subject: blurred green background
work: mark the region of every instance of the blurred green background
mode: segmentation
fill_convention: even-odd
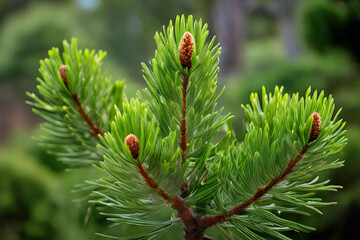
[[[298,221],[317,227],[317,231],[309,234],[293,233],[288,235],[295,239],[360,239],[360,176],[360,28],[360,0],[150,0],[0,0],[0,240],[105,239],[93,234],[99,232],[108,234],[129,233],[135,230],[121,227],[108,228],[109,224],[96,210],[82,202],[74,202],[75,194],[71,194],[74,184],[80,183],[90,174],[84,170],[75,174],[64,171],[66,167],[45,152],[31,137],[41,133],[37,125],[42,121],[32,113],[30,107],[24,104],[26,91],[34,91],[38,74],[39,60],[47,56],[47,50],[54,46],[61,47],[62,40],[77,36],[81,48],[94,48],[108,51],[104,66],[116,80],[126,78],[126,93],[129,98],[135,96],[136,91],[144,87],[140,62],[148,62],[155,52],[154,34],[178,14],[191,14],[209,23],[210,35],[217,35],[217,40],[222,46],[221,67],[219,86],[227,86],[220,103],[235,116],[233,124],[240,139],[244,132],[244,116],[240,105],[248,103],[250,92],[260,91],[263,84],[270,91],[277,85],[284,85],[287,93],[299,92],[303,94],[309,86],[333,95],[338,108],[343,107],[342,116],[347,122],[348,145],[340,157],[346,160],[346,167],[328,173],[322,177],[332,179],[331,183],[344,185],[344,189],[335,194],[323,193],[318,195],[329,201],[338,201],[337,205],[323,209],[324,216],[313,213],[311,217],[304,217]],[[182,239],[175,230],[163,239]]]

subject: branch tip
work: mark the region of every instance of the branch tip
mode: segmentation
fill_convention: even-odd
[[[312,114],[313,118],[312,127],[310,136],[309,141],[310,142],[314,141],[318,136],[320,131],[321,125],[321,119],[320,115],[316,112],[315,112]]]
[[[188,32],[185,32],[181,40],[179,47],[179,57],[181,64],[183,68],[191,68],[191,62],[193,50],[194,41],[193,37],[191,33],[187,31]]]
[[[65,86],[68,88],[68,81],[66,75],[66,67],[67,66],[63,65],[59,68],[59,73]]]
[[[134,159],[137,159],[139,154],[139,141],[137,137],[133,134],[129,134],[125,139],[125,143],[128,147]]]

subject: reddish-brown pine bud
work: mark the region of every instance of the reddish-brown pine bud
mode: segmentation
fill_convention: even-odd
[[[182,67],[184,68],[188,67],[189,69],[191,66],[191,62],[193,50],[194,40],[192,34],[189,32],[185,32],[181,40],[179,47],[179,57]]]
[[[131,134],[125,138],[125,143],[128,147],[134,159],[138,159],[137,158],[139,154],[139,141],[137,137],[135,135]]]
[[[68,82],[66,76],[66,67],[67,66],[63,65],[59,68],[59,73],[66,87],[68,87]]]
[[[321,120],[320,115],[316,112],[314,112],[313,115],[313,119],[311,132],[310,136],[309,141],[310,142],[314,140],[318,137],[320,130],[321,124]]]

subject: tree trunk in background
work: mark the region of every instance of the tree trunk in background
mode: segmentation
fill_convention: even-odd
[[[276,6],[276,13],[282,37],[285,52],[288,58],[292,59],[298,57],[301,52],[300,43],[296,27],[296,20],[295,11],[298,4],[298,0],[279,0],[275,2]]]
[[[284,48],[287,57],[291,59],[299,56],[301,52],[301,46],[296,27],[296,19],[295,12],[297,5],[298,7],[299,0],[277,0],[266,4],[250,0],[214,0],[212,7],[212,20],[218,40],[222,46],[222,50],[220,66],[221,69],[220,74],[221,77],[225,77],[242,71],[244,66],[244,58],[247,30],[247,18],[251,11],[258,7],[264,8],[264,10],[275,16],[277,19]],[[220,85],[224,84],[221,80]]]
[[[212,14],[212,20],[214,24],[215,31],[222,48],[220,67],[221,68],[220,75],[225,76],[242,71],[244,62],[243,58],[244,54],[246,38],[246,33],[247,15],[249,0],[216,0],[213,5]],[[224,85],[221,81],[219,85]]]

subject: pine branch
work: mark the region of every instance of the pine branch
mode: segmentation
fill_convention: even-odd
[[[185,162],[185,153],[187,149],[186,132],[186,105],[187,91],[189,78],[189,74],[185,73],[183,77],[182,90],[182,117],[181,124],[180,128],[181,132],[180,146],[182,150],[182,159],[181,164],[182,166]],[[185,32],[182,38],[181,39],[179,47],[179,59],[181,64],[184,69],[187,68],[189,72],[191,67],[192,59],[193,48],[194,42],[192,34],[189,32]]]
[[[308,150],[308,145],[304,145],[304,146],[295,159],[291,159],[285,169],[279,175],[272,179],[266,186],[262,188],[258,188],[252,197],[246,201],[240,204],[235,206],[224,214],[218,215],[209,215],[201,216],[193,211],[193,209],[190,209],[184,206],[181,201],[177,200],[178,201],[173,202],[173,208],[178,211],[185,226],[184,228],[185,232],[185,240],[210,239],[206,236],[204,236],[204,232],[209,228],[218,224],[229,220],[234,215],[240,215],[244,214],[247,207],[255,202],[262,197],[268,192],[277,184],[285,178],[286,176],[294,171],[297,163],[301,160],[303,156]],[[318,137],[320,130],[321,123],[319,113],[313,113],[313,119],[312,130],[310,135],[309,142],[314,141]],[[175,205],[179,203],[181,204],[179,206]]]
[[[262,188],[258,188],[257,190],[251,198],[238,205],[235,206],[227,212],[225,214],[221,215],[213,216],[212,219],[212,224],[215,225],[222,222],[227,221],[229,221],[229,218],[234,215],[240,215],[245,214],[246,208],[255,202],[262,197],[268,192],[277,184],[281,181],[289,174],[294,171],[294,169],[296,165],[302,158],[308,149],[308,145],[305,145],[295,159],[291,159],[286,167],[283,172],[271,180],[266,186]]]
[[[230,217],[234,215],[240,215],[244,213],[247,207],[255,202],[269,191],[273,187],[285,178],[289,174],[294,171],[296,164],[301,160],[303,156],[308,150],[309,146],[305,144],[302,149],[295,159],[291,159],[286,167],[283,172],[274,178],[263,188],[258,188],[253,197],[246,201],[234,207],[228,211],[225,215],[226,217]],[[310,135],[309,142],[314,141],[318,137],[320,130],[321,126],[321,122],[320,115],[316,112],[312,113],[313,118],[312,127]]]
[[[222,222],[229,221],[233,215],[240,215],[244,214],[247,207],[255,202],[262,197],[268,192],[277,184],[285,178],[286,176],[294,171],[297,164],[302,158],[307,151],[309,147],[306,143],[295,159],[291,159],[285,169],[277,176],[272,179],[266,186],[262,188],[258,188],[257,190],[251,198],[238,205],[235,206],[224,214],[211,216],[209,215],[201,216],[197,214],[186,214],[182,219],[184,223],[185,227],[185,240],[206,239],[208,238],[204,235],[205,230],[213,226]],[[319,114],[315,112],[311,115],[313,116],[312,129],[310,135],[309,142],[314,141],[318,136],[320,131],[321,123]],[[174,209],[178,210],[180,215],[182,208],[177,209],[175,206]]]
[[[177,211],[179,216],[184,224],[185,238],[187,240],[210,240],[211,238],[207,236],[204,236],[204,233],[207,228],[215,225],[214,221],[219,220],[222,216],[212,218],[209,216],[202,216],[194,211],[193,209],[186,206],[184,200],[180,197],[170,197],[149,174],[143,166],[140,161],[137,161],[137,166],[141,175],[145,181],[148,186],[159,194],[165,201],[165,205],[171,204],[171,207]],[[137,159],[139,152],[139,141],[134,134],[130,134],[125,138],[125,142],[131,153],[134,159]]]
[[[293,171],[297,163],[301,160],[302,157],[306,152],[309,146],[305,145],[295,159],[291,159],[288,164],[284,171],[279,175],[271,180],[264,188],[258,188],[258,189],[253,196],[253,197],[239,205],[236,206],[229,210],[225,216],[230,217],[234,215],[239,215],[244,214],[244,212],[247,207],[255,202],[269,191],[274,186],[284,179],[285,177]]]
[[[306,182],[316,171],[340,166],[342,162],[326,163],[322,158],[342,149],[344,141],[341,123],[331,121],[333,106],[332,98],[324,98],[323,93],[310,97],[308,92],[304,100],[295,95],[291,98],[282,94],[282,89],[275,88],[275,93],[269,97],[264,93],[261,106],[256,94],[251,96],[252,106],[244,107],[249,120],[248,133],[242,145],[230,142],[231,130],[216,145],[211,142],[229,118],[221,116],[221,111],[214,111],[218,95],[215,95],[218,54],[216,47],[212,48],[213,40],[208,45],[204,44],[206,28],[195,22],[194,29],[190,18],[186,26],[184,18],[178,18],[173,29],[171,22],[168,29],[162,34],[156,34],[155,38],[158,46],[154,60],[150,63],[152,70],[143,63],[144,77],[149,87],[139,96],[147,106],[160,130],[160,138],[166,138],[172,131],[180,135],[181,166],[187,172],[185,176],[189,183],[185,182],[180,187],[180,195],[169,192],[165,186],[171,184],[172,177],[166,176],[167,169],[153,166],[155,160],[150,157],[135,162],[139,174],[147,187],[163,201],[175,209],[184,226],[185,239],[211,239],[203,234],[207,229],[216,225],[220,228],[228,228],[232,235],[247,239],[256,239],[256,232],[263,232],[279,238],[284,238],[279,229],[292,229],[300,231],[312,230],[311,228],[273,215],[270,211],[301,212],[297,207],[302,206],[316,210],[321,200],[309,197],[308,193],[321,190],[336,189],[338,186],[326,186],[326,182],[318,183],[314,180]],[[185,61],[181,61],[183,54],[180,50],[177,56],[174,46],[179,44],[181,49],[184,34],[187,30],[196,33],[195,44],[196,53]],[[319,111],[324,117],[324,126],[323,135],[317,142],[310,139],[312,119],[307,118],[312,114],[308,111]],[[117,156],[110,153],[103,168],[113,174],[120,170],[112,170],[111,163]],[[110,131],[116,140],[120,130]],[[147,199],[150,197],[139,193],[139,199]],[[319,158],[317,154],[320,150],[327,153]],[[121,197],[121,203],[125,206],[128,200]],[[108,140],[108,148],[116,144]],[[254,203],[258,204],[256,209],[250,206]],[[293,160],[288,160],[289,155],[294,156]],[[272,207],[271,202],[276,202],[276,207]],[[117,194],[127,193],[124,189]],[[306,161],[300,161],[306,154]],[[271,226],[262,224],[269,221]],[[263,188],[252,189],[256,185]],[[159,206],[152,202],[149,206]],[[235,202],[242,202],[234,207]],[[244,230],[251,235],[243,234]],[[145,125],[139,122],[138,126]],[[260,223],[255,225],[250,222]]]
[[[178,213],[184,224],[185,238],[186,240],[207,239],[212,239],[204,235],[204,233],[208,228],[225,221],[229,221],[229,218],[235,215],[240,215],[244,214],[247,207],[255,202],[263,196],[288,175],[293,172],[296,165],[302,158],[308,149],[307,143],[302,149],[295,159],[291,159],[283,172],[274,178],[263,188],[258,188],[252,197],[246,201],[240,204],[235,206],[226,213],[221,215],[215,215],[213,216],[209,215],[201,216],[192,209],[186,206],[182,198],[178,197],[171,197],[162,189],[159,186],[149,175],[140,162],[136,162],[142,176],[149,187],[155,190],[162,196],[166,203],[166,204],[171,203],[173,208],[178,211]],[[310,135],[309,142],[314,141],[318,136],[320,131],[321,123],[319,114],[315,112],[313,115],[312,129]],[[137,159],[139,142],[135,135],[130,134],[125,140],[126,143],[132,153],[134,158]]]
[[[46,122],[41,124],[45,134],[39,137],[39,142],[71,168],[86,167],[99,163],[102,157],[98,153],[96,146],[99,142],[98,135],[103,136],[108,129],[111,122],[115,114],[115,110],[114,105],[121,105],[123,98],[124,81],[112,81],[103,74],[101,70],[101,60],[107,54],[101,51],[78,50],[76,39],[72,39],[70,44],[66,41],[63,42],[64,52],[61,56],[58,49],[54,48],[49,51],[49,57],[40,61],[40,71],[42,79],[38,78],[39,85],[37,87],[39,92],[39,96],[33,93],[26,93],[34,101],[27,101],[27,103],[33,106],[33,111],[37,114],[44,118]]]
[[[278,212],[306,214],[308,209],[320,212],[319,206],[331,205],[314,196],[317,191],[336,191],[340,186],[328,185],[328,181],[319,181],[318,172],[341,167],[344,161],[330,161],[329,157],[341,151],[346,144],[344,122],[337,120],[340,110],[335,114],[333,97],[308,90],[304,98],[300,98],[298,94],[288,95],[283,93],[283,88],[275,87],[274,93],[267,94],[264,88],[261,98],[256,94],[250,95],[251,104],[243,106],[248,122],[244,141],[232,140],[232,128],[229,122],[230,115],[222,116],[222,109],[216,110],[217,101],[222,92],[217,94],[217,79],[220,50],[219,45],[214,45],[215,37],[207,44],[208,27],[190,17],[180,16],[161,33],[155,33],[157,48],[154,59],[147,65],[143,64],[144,79],[149,86],[139,94],[140,99],[123,100],[123,82],[113,83],[101,74],[99,62],[105,53],[77,49],[75,40],[70,44],[64,42],[64,53],[61,59],[57,49],[49,50],[49,59],[42,60],[40,71],[43,79],[39,79],[38,89],[42,99],[32,94],[34,111],[48,121],[42,125],[47,134],[42,137],[42,143],[66,162],[86,166],[92,165],[103,175],[99,180],[89,182],[92,188],[97,187],[98,198],[91,201],[113,208],[106,214],[115,224],[137,225],[148,230],[124,239],[156,239],[177,224],[182,222],[185,240],[209,240],[204,231],[213,226],[229,239],[259,240],[269,235],[282,240],[288,239],[281,231],[313,231],[313,228],[284,218]],[[161,212],[167,219],[153,220]],[[219,142],[217,137],[220,131],[225,131]],[[165,206],[171,207],[174,211],[164,211]]]
[[[79,95],[76,93],[72,93],[72,96],[77,106],[79,112],[91,129],[90,131],[90,135],[96,139],[97,139],[99,134],[102,136],[104,135],[104,132],[98,125],[94,124],[94,123],[89,116],[85,111],[79,99]],[[66,67],[67,66],[63,65],[59,68],[59,73],[67,89],[70,91],[68,84],[69,84],[68,80],[66,76]]]

